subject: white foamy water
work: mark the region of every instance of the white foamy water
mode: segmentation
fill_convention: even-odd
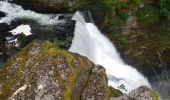
[[[28,25],[22,25],[24,24],[21,25],[10,31],[8,32],[11,32],[13,35],[17,35],[22,33],[26,35],[27,36],[28,36],[32,34],[31,31],[31,27]]]
[[[108,79],[108,85],[113,86],[111,87],[119,88],[119,90],[121,86],[126,86],[122,88],[121,87],[121,91],[125,93],[127,93],[132,90],[142,85],[145,85],[150,87],[150,85],[147,79],[139,73],[136,69],[131,66],[125,64],[120,57],[119,54],[114,46],[98,29],[93,23],[86,23],[84,19],[78,11],[73,17],[72,19],[77,21],[76,24],[76,26],[74,34],[75,35],[73,39],[71,47],[70,46],[69,51],[85,56],[93,62],[98,65],[99,65],[103,66],[106,70],[107,75]]]
[[[6,1],[0,1],[0,11],[4,12],[6,15],[7,16],[0,19],[0,23],[6,23],[10,24],[11,22],[12,21],[19,18],[26,19],[31,19],[37,21],[37,23],[41,24],[42,25],[56,24],[63,21],[60,20],[59,22],[58,18],[60,14],[41,14],[28,10],[24,10],[21,6],[14,4],[12,4]]]

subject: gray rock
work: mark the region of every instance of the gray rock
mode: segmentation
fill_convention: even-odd
[[[134,90],[133,90],[129,93],[126,95],[121,96],[117,98],[110,98],[110,100],[159,100],[157,95],[154,91],[153,89],[152,91],[152,89],[145,86],[142,86],[138,88]]]

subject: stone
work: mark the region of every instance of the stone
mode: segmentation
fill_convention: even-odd
[[[0,49],[3,49],[5,46],[5,38],[3,34],[4,33],[0,33]]]
[[[87,86],[84,91],[81,97],[81,100],[108,100],[109,94],[108,95],[109,91],[107,84],[107,79],[105,75],[106,73],[104,72],[106,72],[104,68],[100,66],[96,66],[98,67],[94,67],[93,69],[87,85]]]
[[[121,96],[117,98],[110,98],[110,100],[159,100],[158,96],[154,90],[145,86],[142,86],[138,88],[134,90],[133,90],[129,93],[125,95]]]
[[[5,17],[6,16],[5,13],[0,11],[0,17]]]
[[[10,28],[8,24],[4,23],[0,23],[0,32],[6,32],[10,30]]]

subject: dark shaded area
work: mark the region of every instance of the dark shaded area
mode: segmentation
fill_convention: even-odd
[[[3,32],[11,30],[10,29],[9,25],[5,23],[0,23],[0,32]]]
[[[6,16],[5,13],[4,13],[0,11],[0,17],[5,17]]]
[[[27,10],[31,10],[36,12],[39,13],[43,13],[45,14],[50,13],[54,13],[52,14],[56,13],[54,14],[61,13],[68,13],[69,12],[68,9],[63,8],[59,10],[52,9],[46,8],[48,9],[41,7],[34,6],[33,7],[32,2],[31,0],[12,0],[14,1],[9,1],[10,3],[14,3],[22,6],[23,8],[23,9]]]

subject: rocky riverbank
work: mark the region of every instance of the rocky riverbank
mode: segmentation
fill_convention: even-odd
[[[4,69],[0,69],[1,74],[0,77],[0,99],[31,99],[42,100],[46,99],[61,100],[86,100],[90,99],[97,100],[107,100],[110,98],[117,97],[123,95],[120,91],[115,89],[107,87],[107,82],[105,70],[100,66],[95,65],[86,58],[81,56],[77,54],[70,53],[67,51],[61,50],[55,47],[54,45],[47,41],[35,40],[30,44],[8,59],[3,68]],[[128,95],[124,97],[120,97],[114,100],[123,100],[122,98],[127,98],[125,100],[129,100],[128,98],[137,98],[134,100],[142,100],[140,98],[145,98],[152,100],[159,100],[154,91],[146,87],[141,87]],[[139,99],[137,95],[133,95],[137,92],[140,96],[141,94]]]

